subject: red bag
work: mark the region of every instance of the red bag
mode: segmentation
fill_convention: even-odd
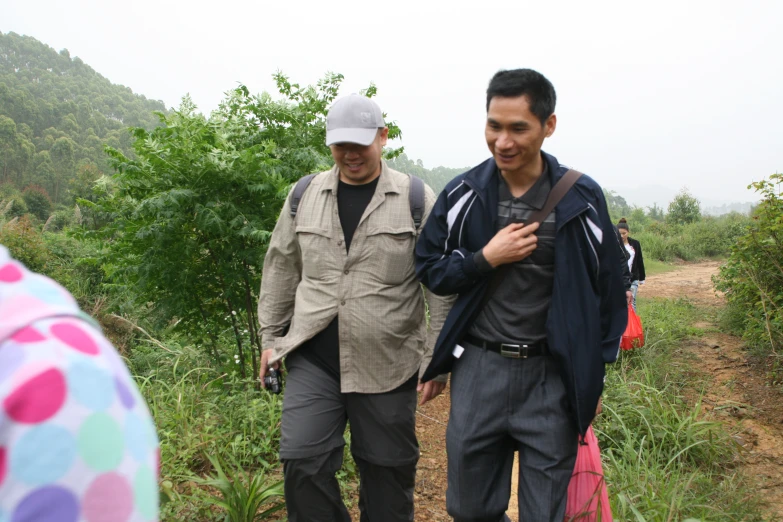
[[[644,333],[641,320],[639,316],[635,312],[632,305],[628,304],[628,321],[626,329],[622,337],[620,347],[624,350],[628,350],[645,346],[644,345]]]
[[[569,522],[613,522],[607,489],[603,474],[599,445],[591,425],[585,436],[584,443],[579,445],[575,467],[568,488],[567,504],[565,520]]]

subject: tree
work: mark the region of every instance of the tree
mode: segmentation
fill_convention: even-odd
[[[79,203],[108,216],[108,225],[97,233],[106,241],[103,265],[112,282],[136,297],[140,303],[153,303],[154,310],[166,318],[178,317],[178,329],[198,340],[210,338],[211,354],[216,361],[225,360],[218,348],[218,336],[227,331],[233,335],[243,377],[249,358],[254,376],[258,374],[257,355],[261,349],[256,309],[262,262],[271,234],[290,186],[301,176],[327,167],[331,160],[325,142],[325,117],[328,104],[335,98],[343,76],[330,73],[315,86],[300,87],[281,74],[274,76],[284,100],[274,100],[268,93],[253,97],[243,85],[231,92],[209,119],[198,113],[190,99],[184,98],[179,108],[169,114],[159,113],[161,126],[150,132],[140,128],[133,129],[135,160],[115,149],[110,151],[115,172],[112,187],[98,182],[98,188],[107,191],[97,203],[79,199]]]
[[[616,222],[622,217],[628,216],[631,212],[631,208],[625,199],[614,191],[603,189],[604,194],[611,219]]]
[[[687,224],[696,222],[701,219],[700,202],[688,192],[687,189],[683,189],[669,204],[666,219],[667,223],[678,224]]]
[[[22,194],[22,196],[27,206],[28,212],[34,215],[39,219],[44,222],[49,218],[52,208],[52,202],[47,192],[41,187],[36,185],[32,185],[25,188]]]
[[[67,180],[73,176],[74,170],[74,156],[75,144],[70,138],[62,137],[56,140],[50,151],[50,155],[55,168],[53,183],[53,193],[55,202],[60,202],[60,190]]]
[[[651,219],[659,222],[665,220],[665,214],[662,208],[657,205],[655,202],[652,206],[648,207],[648,215]]]

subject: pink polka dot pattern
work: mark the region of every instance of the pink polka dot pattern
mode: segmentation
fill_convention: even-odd
[[[5,447],[0,447],[0,487],[2,487],[5,478],[7,467],[7,452]]]
[[[65,402],[66,394],[66,381],[64,375],[59,370],[51,368],[28,380],[11,392],[3,402],[3,407],[8,417],[17,422],[27,424],[35,424],[40,423],[50,418],[57,413]]]
[[[91,355],[96,355],[100,352],[97,343],[81,327],[69,322],[60,322],[50,326],[50,331],[52,335],[70,347],[80,352]]]
[[[11,339],[16,342],[23,344],[40,342],[45,340],[45,338],[39,331],[32,327],[28,326],[23,328],[12,335]]]
[[[131,486],[125,478],[115,473],[106,473],[98,477],[91,483],[82,499],[82,513],[87,522],[124,522],[129,519],[133,511],[133,494]]]
[[[7,283],[12,283],[20,281],[22,279],[23,275],[20,269],[13,264],[9,263],[0,268],[0,282]]]
[[[21,264],[11,259],[6,248],[0,244],[0,522],[150,522],[158,520],[157,473],[152,471],[159,466],[159,447],[148,409],[121,357],[66,290],[48,278],[30,272]],[[135,429],[124,429],[126,417],[136,419]]]

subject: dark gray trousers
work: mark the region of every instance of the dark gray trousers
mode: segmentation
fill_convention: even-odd
[[[577,454],[577,433],[570,418],[568,400],[560,372],[553,358],[546,356],[512,359],[472,346],[466,346],[463,354],[454,364],[451,383],[451,409],[447,432],[448,472],[447,511],[458,522],[494,522],[505,520],[510,494],[514,452],[519,451],[519,471],[518,492],[520,519],[526,522],[562,522],[565,514],[567,491]]]
[[[348,421],[351,429],[351,452],[356,462],[360,478],[360,493],[359,504],[362,522],[413,522],[413,495],[419,450],[415,432],[416,391],[414,382],[387,393],[375,394],[341,393],[339,381],[305,358],[294,354],[286,359],[287,373],[282,419],[280,455],[284,462],[286,504],[289,522],[330,522],[351,521],[342,499],[335,474],[342,466],[345,441],[343,435]]]

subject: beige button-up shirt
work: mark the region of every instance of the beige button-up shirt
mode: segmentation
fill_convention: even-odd
[[[356,228],[348,254],[338,212],[337,194],[339,175],[337,167],[315,176],[301,199],[295,219],[290,216],[290,193],[273,233],[264,263],[258,311],[264,349],[274,348],[274,356],[270,362],[277,361],[325,328],[335,316],[339,317],[341,392],[380,393],[397,388],[418,371],[421,375],[431,359],[432,350],[453,299],[440,297],[423,290],[414,273],[414,250],[417,234],[410,211],[409,196],[410,176],[391,169],[383,162],[376,190]],[[436,200],[430,187],[425,186],[425,223]],[[429,326],[425,315],[425,295],[430,314]],[[288,333],[282,334],[290,322]]]

